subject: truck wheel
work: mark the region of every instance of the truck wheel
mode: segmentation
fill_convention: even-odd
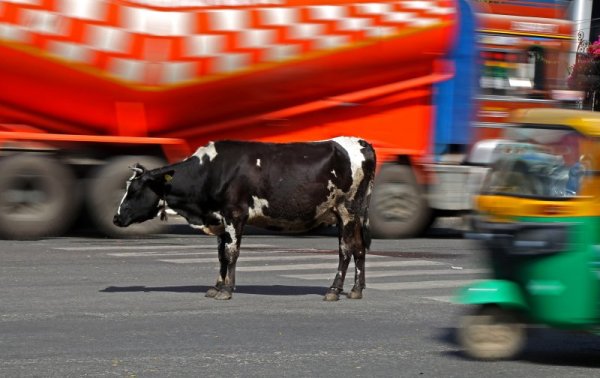
[[[510,359],[516,357],[523,348],[526,338],[526,329],[523,323],[520,322],[517,314],[513,311],[494,306],[484,306],[479,308],[474,314],[464,316],[461,320],[461,325],[458,330],[458,340],[467,355],[473,358],[483,360],[489,360]]]
[[[155,219],[123,228],[118,227],[113,224],[113,218],[126,190],[126,182],[131,176],[130,166],[139,163],[150,169],[162,166],[164,162],[152,157],[144,156],[126,156],[116,158],[111,160],[96,170],[88,182],[86,193],[86,202],[90,219],[98,230],[107,236],[118,238],[131,237],[163,232],[166,230],[166,225]]]
[[[80,208],[80,194],[74,175],[67,167],[50,157],[37,155],[16,155],[0,159],[0,234],[3,238],[22,239],[34,239],[44,237],[62,235],[72,224]]]
[[[369,209],[371,227],[374,237],[383,238],[404,238],[417,236],[424,232],[433,222],[435,214],[429,206],[415,177],[410,167],[402,165],[388,165],[383,167],[376,178]]]

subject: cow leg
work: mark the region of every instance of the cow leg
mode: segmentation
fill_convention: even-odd
[[[217,293],[214,298],[220,300],[224,300],[231,299],[235,286],[235,273],[237,260],[239,255],[242,233],[242,225],[240,221],[238,225],[226,224],[224,233],[218,238],[223,241],[223,253],[220,253],[220,261],[221,265],[220,272],[221,284]]]
[[[220,264],[220,268],[218,276],[214,287],[212,287],[206,292],[205,297],[214,298],[220,291],[223,285],[224,281],[227,271],[227,260],[225,256],[226,254],[226,242],[231,238],[224,237],[229,234],[224,233],[218,236],[218,257]]]
[[[352,228],[355,222],[351,222],[344,224],[343,219],[338,219],[339,237],[339,260],[338,269],[332,285],[327,292],[324,298],[325,301],[336,301],[339,299],[339,295],[343,290],[343,286],[348,266],[352,256],[352,243],[348,243],[351,242]]]
[[[369,227],[364,225],[356,224],[353,230],[353,235],[351,239],[352,246],[351,249],[353,253],[355,266],[355,279],[353,287],[347,296],[351,299],[362,299],[362,292],[365,287],[365,262],[366,254],[370,240],[366,241],[364,233],[365,232],[364,227]]]

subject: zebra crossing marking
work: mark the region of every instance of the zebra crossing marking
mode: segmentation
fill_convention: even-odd
[[[194,251],[184,252],[156,252],[152,251],[144,252],[132,252],[114,253],[110,253],[107,255],[118,257],[150,257],[173,256],[187,256],[191,255],[208,256],[217,256],[217,249],[215,246],[215,250],[211,251],[193,252]],[[248,255],[266,253],[270,254],[295,252],[312,253],[319,253],[319,251],[315,249],[300,249],[296,251],[292,250],[287,250],[275,249],[271,250],[265,249],[267,250],[248,250],[243,253],[242,259],[248,259]],[[189,259],[188,263],[194,263],[193,259]],[[270,256],[264,256],[263,259],[270,259]],[[175,261],[160,260],[160,261],[171,262]],[[336,258],[337,258],[337,255],[329,255]]]
[[[455,277],[490,273],[488,269],[454,269],[450,263],[424,259],[409,259],[401,260],[383,255],[371,255],[366,259],[367,279],[367,288],[379,291],[410,291],[434,289],[448,289],[460,287],[474,282],[477,279],[443,279],[435,280],[436,276],[440,278],[450,276]],[[300,273],[303,271],[331,269],[331,264],[337,264],[338,254],[328,250],[307,248],[287,249],[265,244],[252,244],[247,246],[238,263],[237,272],[279,272],[278,276],[292,279],[329,281],[331,273]],[[156,261],[173,264],[210,264],[217,265],[216,253],[217,247],[213,245],[177,245],[173,246],[159,245],[130,246],[108,246],[64,247],[55,249],[75,251],[107,251],[107,255],[121,258],[136,257],[154,258]],[[418,277],[419,281],[373,282],[374,279],[388,277]],[[444,303],[453,303],[453,296],[433,296],[421,297],[421,298]],[[306,261],[307,263],[292,263]],[[427,281],[427,276],[432,279]]]
[[[368,283],[366,287],[370,289],[383,290],[404,290],[427,289],[454,288],[469,284],[474,282],[475,280],[471,279],[469,280],[449,280],[427,281],[394,282],[386,283]]]
[[[286,264],[284,265],[256,266],[238,266],[237,271],[255,272],[270,271],[302,270],[323,269],[329,269],[322,264]],[[376,261],[374,262],[366,261],[366,269],[377,267],[410,267],[417,266],[440,265],[445,265],[445,263],[427,260],[410,260],[404,261]]]
[[[196,252],[191,251],[187,252],[183,251],[181,252],[133,252],[113,253],[109,253],[108,256],[123,257],[153,257],[176,256],[191,256],[189,255],[198,256],[216,256],[218,252],[214,251],[210,251]]]
[[[455,304],[455,297],[453,296],[427,296],[422,298],[433,301],[446,303]]]
[[[300,260],[304,260],[308,259],[313,260],[327,260],[338,261],[338,256],[330,254],[312,254],[310,255],[300,255],[284,256],[280,255],[276,256],[244,256],[239,258],[238,263],[263,261],[266,262],[281,261]],[[161,259],[158,261],[178,264],[196,264],[218,262],[214,257],[212,258],[191,258],[169,259]],[[271,252],[288,252],[279,250],[280,251],[268,251]],[[240,269],[240,266],[235,269]]]
[[[488,273],[489,269],[470,269],[454,270],[450,269],[446,270],[442,269],[437,269],[433,270],[404,270],[382,271],[367,272],[367,276],[370,278],[393,277],[423,276],[428,275],[460,275],[475,274]],[[320,274],[291,274],[281,275],[284,277],[308,280],[320,280],[329,278],[330,274]]]
[[[133,246],[129,245],[123,246],[112,246],[88,246],[66,247],[53,247],[54,250],[73,251],[107,251],[116,250],[114,251],[123,250],[174,250],[197,249],[210,249],[217,250],[217,245],[139,245]],[[244,246],[244,248],[273,248],[274,246],[266,244],[249,244]]]

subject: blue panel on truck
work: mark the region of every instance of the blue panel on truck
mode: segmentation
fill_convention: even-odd
[[[455,70],[455,75],[453,79],[437,84],[434,99],[435,105],[435,156],[448,152],[450,145],[462,145],[466,147],[470,141],[471,133],[471,122],[474,116],[474,95],[477,88],[477,81],[478,71],[476,63],[477,56],[476,37],[475,33],[476,27],[475,15],[469,3],[465,0],[458,0],[459,16],[459,25],[456,44],[446,58],[454,62]]]

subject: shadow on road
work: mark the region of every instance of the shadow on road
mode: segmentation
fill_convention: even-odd
[[[323,287],[307,286],[270,285],[248,285],[246,286],[237,286],[235,292],[241,294],[290,296],[309,295],[315,294],[320,295],[324,295],[328,289]],[[121,293],[144,292],[162,292],[185,293],[203,293],[209,290],[211,286],[173,286],[159,287],[137,286],[125,286],[121,287],[115,286],[109,286],[99,292],[108,293]]]

